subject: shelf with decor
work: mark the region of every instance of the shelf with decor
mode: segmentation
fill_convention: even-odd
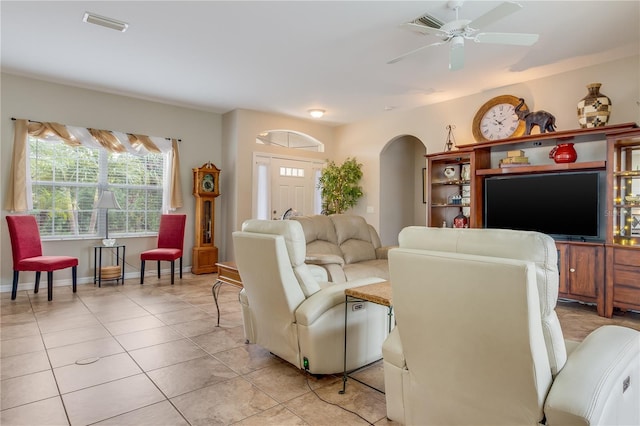
[[[567,209],[552,206],[541,201],[537,204],[546,206],[538,217],[516,202],[514,194],[523,195],[525,201],[530,202],[526,194],[544,193],[559,186],[552,184],[538,184],[530,182],[554,182],[578,180],[565,190],[574,198],[577,190],[588,191],[589,202],[585,204],[591,218],[588,233],[562,229],[547,233],[556,239],[560,262],[560,293],[562,297],[596,305],[600,315],[609,316],[614,307],[640,309],[640,227],[640,198],[637,204],[624,198],[631,194],[640,195],[640,171],[640,163],[614,168],[614,164],[629,163],[623,156],[631,152],[640,154],[640,130],[634,122],[614,125],[559,131],[461,145],[457,145],[459,150],[427,155],[429,169],[428,178],[429,203],[427,207],[428,226],[440,227],[445,220],[448,226],[464,207],[469,216],[469,227],[487,227],[486,212],[491,212],[487,186],[498,180],[509,180],[514,189],[503,197],[502,211],[512,212],[508,219],[515,217],[519,220],[534,219],[555,225],[561,218],[570,227],[582,221],[585,215],[576,211],[582,203],[582,199],[563,200],[564,205],[575,202]],[[466,163],[470,164],[469,206],[452,205],[445,197],[459,190],[459,175],[455,175],[451,183],[444,184],[443,170],[449,163],[457,167]],[[574,157],[561,159],[553,155],[560,147],[570,145]],[[505,226],[514,229],[527,229],[533,224],[524,222],[523,228]],[[588,182],[588,190],[582,187],[580,182]],[[562,197],[562,190],[553,197]],[[633,278],[634,285],[629,284],[629,277]],[[612,282],[618,283],[607,291]],[[630,184],[633,190],[623,189]]]
[[[608,139],[607,238],[606,285],[605,316],[611,317],[614,308],[640,310],[640,130],[636,130],[610,135]]]
[[[494,175],[511,174],[540,173],[560,171],[583,170],[604,170],[606,167],[606,161],[590,161],[586,162],[567,163],[559,164],[537,165],[530,165],[519,167],[507,167],[475,170],[477,175],[486,176]]]
[[[432,227],[474,226],[470,219],[476,215],[474,211],[479,201],[473,197],[477,177],[471,172],[476,166],[486,167],[481,156],[477,156],[473,150],[459,150],[427,155],[427,186],[428,190],[427,201],[427,223]]]

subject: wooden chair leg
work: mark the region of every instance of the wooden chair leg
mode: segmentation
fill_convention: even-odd
[[[39,289],[39,288],[41,273],[40,271],[36,271],[34,293],[38,293]]]
[[[175,284],[174,283],[174,276],[175,260],[171,260],[171,285]]]
[[[141,269],[140,280],[140,284],[142,285],[144,281],[145,261],[146,260],[141,260]]]
[[[47,281],[48,297],[48,301],[52,301],[53,291],[53,271],[47,271]]]
[[[157,275],[159,280],[161,276],[161,270],[160,265],[161,261],[157,261]]]
[[[77,266],[73,266],[72,269],[72,283],[73,293],[76,293],[77,291]]]
[[[18,285],[19,271],[15,270],[14,269],[13,278],[13,282],[12,289],[11,300],[15,300],[17,296],[17,289]]]

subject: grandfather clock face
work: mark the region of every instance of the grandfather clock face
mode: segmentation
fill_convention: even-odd
[[[201,188],[203,192],[208,193],[213,193],[215,189],[215,179],[212,173],[205,173],[202,175],[201,184]]]
[[[194,195],[205,196],[216,196],[220,195],[219,190],[219,176],[220,170],[214,165],[210,163],[206,163],[202,167],[194,169]]]

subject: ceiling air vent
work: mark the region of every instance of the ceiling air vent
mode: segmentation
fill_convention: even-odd
[[[126,31],[128,27],[127,23],[110,18],[102,16],[89,12],[85,12],[83,18],[83,22],[89,23],[101,26],[118,31],[122,32]]]
[[[434,17],[430,15],[426,14],[416,19],[415,19],[414,23],[419,23],[424,25],[430,27],[438,29],[441,28],[444,23],[435,17]]]

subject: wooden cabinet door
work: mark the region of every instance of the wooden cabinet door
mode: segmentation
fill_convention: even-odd
[[[604,268],[603,247],[595,246],[577,246],[573,245],[569,251],[569,287],[572,294],[577,294],[583,296],[594,297],[598,297],[598,283],[604,282]]]
[[[604,281],[604,251],[602,246],[596,245],[592,246],[586,245],[570,245],[568,250],[565,268],[569,293],[576,295],[597,298],[598,294],[598,289]]]
[[[604,287],[605,274],[604,245],[591,243],[567,242],[556,242],[559,259],[559,296],[565,298],[596,304],[599,315],[604,316],[605,312],[605,294]]]

